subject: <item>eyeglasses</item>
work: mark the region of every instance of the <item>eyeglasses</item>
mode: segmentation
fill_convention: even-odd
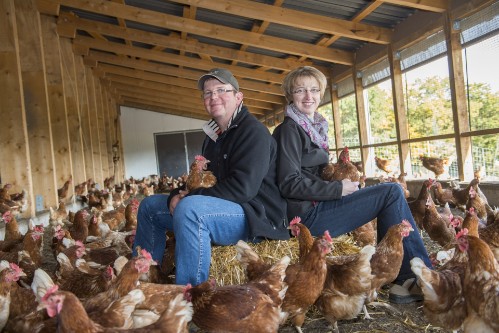
[[[321,92],[320,89],[316,88],[312,88],[308,90],[304,88],[299,88],[295,90],[294,89],[293,94],[298,95],[303,95],[308,91],[310,94],[315,95],[320,93]]]
[[[218,88],[212,91],[207,90],[202,92],[201,97],[205,99],[208,99],[212,97],[215,92],[217,96],[221,96],[228,92],[231,92],[235,90],[233,89],[222,88]]]

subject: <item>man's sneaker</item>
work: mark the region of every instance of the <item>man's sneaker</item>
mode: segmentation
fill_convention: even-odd
[[[424,300],[423,294],[421,289],[417,283],[417,278],[411,278],[399,283],[395,283],[390,287],[389,294],[389,301],[396,304],[405,304]]]

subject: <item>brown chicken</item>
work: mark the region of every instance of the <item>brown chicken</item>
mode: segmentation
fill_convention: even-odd
[[[436,242],[445,249],[452,247],[454,243],[456,235],[455,228],[456,226],[451,224],[451,220],[450,217],[442,216],[437,210],[431,196],[428,196],[426,206],[425,214],[423,218],[423,228],[428,234],[431,239]]]
[[[55,287],[47,293],[42,301],[42,303],[50,317],[57,317],[56,327],[54,331],[61,332],[117,332],[117,328],[107,328],[96,322],[94,314],[94,320],[88,315],[83,305],[75,295],[66,291],[59,291]],[[182,300],[182,295],[179,295],[170,305],[167,311],[164,311],[157,322],[147,327],[136,329],[120,329],[119,332],[148,332],[152,333],[169,332],[189,333],[187,325],[192,316],[192,309],[191,304]],[[112,311],[111,313],[116,313],[119,311]],[[132,305],[137,302],[136,300]],[[104,313],[106,315],[110,314]]]
[[[344,179],[349,179],[353,182],[358,182],[359,180],[360,174],[356,166],[351,163],[349,153],[348,147],[344,147],[340,154],[338,158],[338,162],[334,164],[330,163],[323,168],[321,172],[321,176],[323,180],[330,181],[338,180],[340,181]]]
[[[339,332],[337,324],[337,321],[355,318],[362,310],[364,306],[368,292],[371,288],[371,278],[372,280],[370,260],[375,251],[375,246],[367,245],[361,249],[359,253],[355,254],[329,257],[327,259],[327,274],[325,283],[322,292],[315,304],[326,320],[332,324],[334,332]]]
[[[55,210],[51,207],[49,207],[49,212],[50,210],[49,217],[49,222],[53,225],[57,224],[64,225],[63,221],[68,219],[68,212],[66,209],[65,203],[62,201],[60,201],[57,209]]]
[[[125,221],[124,231],[130,231],[136,229],[137,225],[137,217],[138,209],[140,204],[138,200],[134,198],[130,202],[126,207],[125,210]]]
[[[473,207],[471,207],[467,212],[467,213],[461,226],[469,230],[469,235],[473,236],[478,237],[488,244],[496,260],[499,260],[499,223],[497,222],[481,227],[479,226],[482,224],[477,215]]]
[[[417,199],[407,202],[417,226],[421,231],[423,228],[423,221],[425,213],[426,207],[426,202],[428,198],[431,194],[430,193],[430,189],[434,183],[434,180],[428,179],[423,182],[420,192]]]
[[[69,193],[69,187],[72,182],[72,176],[70,175],[67,181],[66,180],[62,187],[57,190],[58,196],[59,201],[65,201]]]
[[[104,310],[109,304],[120,297],[124,296],[133,289],[135,289],[141,275],[148,272],[151,265],[157,265],[152,259],[150,253],[145,250],[138,249],[139,255],[128,261],[118,275],[116,281],[112,283],[109,289],[85,300],[84,303],[85,309],[89,312]]]
[[[434,183],[433,192],[435,200],[436,203],[442,206],[446,204],[452,205],[454,208],[457,204],[456,200],[454,197],[452,188],[445,188],[445,190],[442,186],[442,183],[441,183],[437,181]]]
[[[377,294],[381,287],[395,280],[400,270],[404,254],[403,243],[402,244],[403,238],[407,237],[411,231],[415,231],[407,220],[403,220],[401,223],[391,226],[376,247],[376,250],[370,261],[371,265],[371,273],[374,277],[371,281],[371,289],[367,298],[366,301],[368,303],[377,299]]]
[[[21,241],[23,237],[23,236],[19,230],[19,226],[17,221],[15,217],[12,213],[11,211],[6,211],[2,216],[2,218],[5,223],[5,231],[4,240],[7,241]]]
[[[449,173],[450,159],[445,157],[443,158],[436,157],[430,156],[420,155],[419,158],[422,163],[423,167],[431,171],[435,174],[435,178],[438,179],[441,175],[446,174],[444,175],[449,175]]]
[[[410,192],[408,189],[405,177],[408,174],[406,173],[400,173],[398,177],[389,177],[389,181],[392,182],[394,182],[398,184],[402,187],[404,194],[404,196],[406,199],[410,197]]]
[[[76,212],[73,223],[69,230],[72,238],[75,240],[78,240],[82,242],[86,242],[88,235],[88,223],[89,225],[88,219],[90,215],[86,209],[81,209]]]
[[[122,205],[115,209],[110,211],[102,212],[101,213],[102,222],[108,224],[110,229],[114,231],[120,230],[120,226],[124,226],[125,220],[125,207],[126,206]]]
[[[204,157],[200,155],[196,155],[194,160],[190,167],[190,170],[186,182],[186,187],[187,191],[190,191],[200,187],[208,188],[214,186],[217,182],[216,178],[211,171],[207,170],[207,166],[210,161]]]
[[[467,314],[466,303],[464,298],[463,289],[464,274],[468,261],[467,256],[459,251],[457,244],[454,255],[450,260],[437,270],[430,270],[419,257],[411,259],[411,269],[417,277],[424,296],[423,311],[428,321],[433,325],[449,330],[457,331],[462,325]],[[458,240],[463,232],[462,231],[455,236]]]
[[[388,159],[384,159],[377,156],[374,157],[377,168],[387,173],[388,174],[392,174],[394,171],[393,161],[392,161]]]
[[[469,191],[469,196],[468,200],[466,204],[466,209],[468,210],[473,207],[479,219],[484,220],[482,221],[487,221],[488,213],[491,209],[487,202],[478,194],[479,189],[478,188],[478,183],[477,183],[470,186]]]
[[[498,295],[499,285],[499,265],[488,245],[482,240],[474,236],[462,234],[459,244],[459,249],[467,254],[468,262],[464,276],[464,294],[466,301],[468,314],[463,324],[464,332],[499,332],[499,299]]]
[[[188,301],[192,301],[194,312],[192,320],[198,327],[206,331],[217,332],[277,332],[283,316],[281,309],[281,303],[286,291],[286,285],[283,281],[290,259],[285,256],[259,277],[246,283],[239,285],[216,286],[213,279],[204,282],[194,287],[189,284],[185,287],[184,298]],[[278,294],[280,297],[277,301],[268,295]]]
[[[377,231],[376,229],[377,219],[375,219],[357,228],[350,233],[354,240],[358,246],[363,247],[367,245],[375,245],[377,240]]]
[[[325,231],[323,236],[316,238],[309,252],[300,258],[299,262],[288,266],[284,282],[289,286],[281,309],[287,314],[298,331],[301,331],[305,316],[310,306],[314,304],[321,292],[324,284],[327,272],[326,255],[332,251],[332,240],[328,231]]]
[[[456,206],[464,211],[467,203],[469,199],[469,194],[470,188],[479,183],[480,182],[476,179],[472,179],[474,180],[471,180],[467,187],[462,189],[460,188],[453,188],[452,190],[454,198],[455,198]]]

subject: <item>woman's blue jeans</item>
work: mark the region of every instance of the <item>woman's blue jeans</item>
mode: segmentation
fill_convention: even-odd
[[[367,187],[336,200],[320,202],[302,217],[302,221],[310,230],[314,236],[322,235],[327,229],[333,237],[352,231],[377,217],[377,234],[378,242],[385,235],[389,227],[400,222],[405,219],[410,222],[414,230],[403,241],[404,257],[397,281],[402,281],[415,276],[410,267],[410,261],[414,256],[422,259],[428,267],[432,267],[427,251],[421,238],[420,233],[415,223],[400,185],[395,183],[382,183]]]
[[[244,212],[241,206],[233,202],[209,196],[195,195],[185,197],[178,203],[172,217],[167,206],[168,195],[158,194],[144,198],[140,204],[137,217],[138,221],[137,230],[134,242],[134,248],[138,246],[151,252],[153,259],[161,264],[166,244],[166,231],[173,231],[176,239],[175,252],[176,284],[184,285],[188,283],[195,285],[208,280],[211,258],[211,244],[220,245],[228,245],[235,244],[239,240],[248,240],[249,229]],[[132,255],[136,255],[135,248]]]

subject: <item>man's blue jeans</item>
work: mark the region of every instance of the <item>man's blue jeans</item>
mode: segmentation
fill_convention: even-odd
[[[172,217],[167,206],[168,195],[158,194],[144,198],[140,204],[138,212],[138,222],[134,245],[134,257],[136,254],[135,247],[138,246],[151,252],[153,259],[161,264],[166,244],[166,230],[173,231],[176,239],[175,252],[176,284],[184,285],[188,283],[195,285],[208,280],[211,258],[211,244],[222,245],[236,244],[238,240],[248,240],[249,229],[243,209],[240,205],[230,201],[208,196],[194,195],[186,197],[179,201]]]
[[[354,230],[377,217],[377,237],[379,242],[386,233],[389,227],[400,222],[405,219],[410,222],[414,230],[403,241],[404,257],[397,281],[402,281],[415,276],[410,267],[410,261],[414,256],[422,259],[428,267],[432,266],[418,228],[415,223],[400,185],[393,183],[382,183],[377,185],[367,187],[336,200],[319,202],[302,217],[302,223],[306,225],[314,236],[322,235],[325,230],[329,230],[331,236],[335,237]]]

